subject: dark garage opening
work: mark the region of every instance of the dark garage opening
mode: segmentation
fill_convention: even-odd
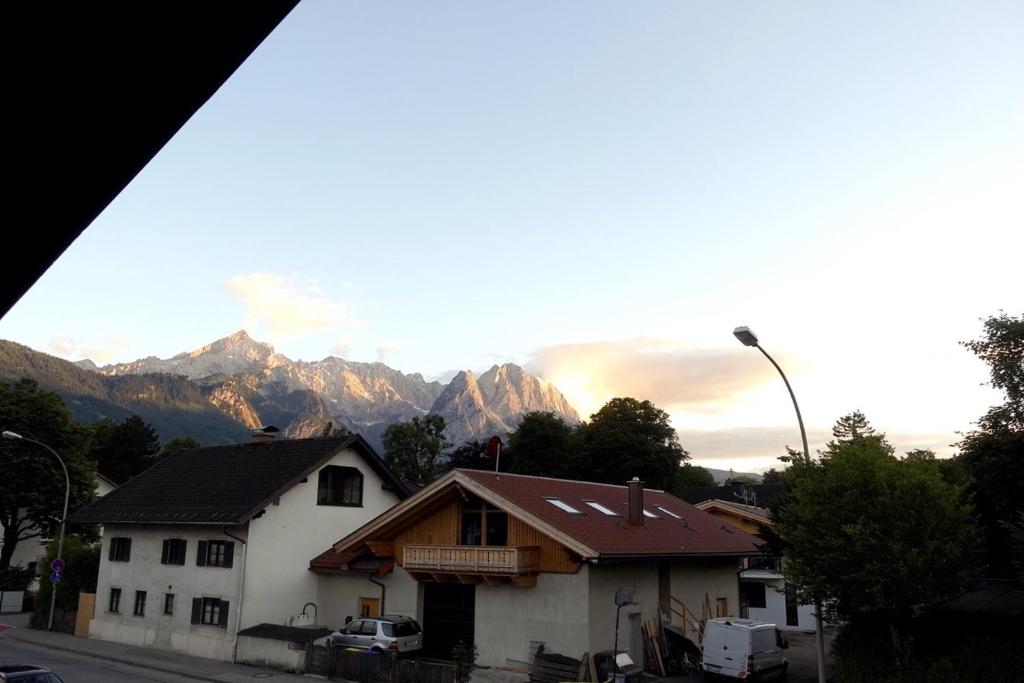
[[[423,610],[424,656],[432,658],[450,660],[452,651],[459,639],[472,646],[474,634],[475,585],[424,582],[424,605]]]

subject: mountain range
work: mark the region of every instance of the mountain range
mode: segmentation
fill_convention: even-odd
[[[71,363],[9,341],[0,341],[0,378],[11,380],[27,376],[63,397],[77,420],[91,421],[105,417],[120,419],[134,412],[155,426],[164,442],[178,436],[190,436],[204,443],[233,443],[245,438],[245,430],[273,423],[289,437],[298,438],[319,434],[328,422],[357,431],[378,447],[383,431],[391,424],[432,413],[445,418],[447,439],[455,445],[471,439],[484,439],[513,430],[524,413],[537,410],[554,412],[574,424],[580,417],[556,387],[513,364],[495,365],[479,376],[463,370],[447,383],[426,380],[420,373],[405,374],[382,363],[355,362],[332,356],[314,362],[293,361],[275,351],[272,346],[252,339],[244,330],[201,347],[166,359],[152,357],[100,367],[89,359]]]

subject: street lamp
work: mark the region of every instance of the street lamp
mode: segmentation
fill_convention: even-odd
[[[734,329],[733,334],[738,340],[746,346],[756,347],[772,364],[778,371],[783,380],[790,395],[798,420],[802,441],[804,457],[808,462],[810,458],[805,428],[796,398],[788,379],[779,365],[760,345],[757,337],[749,327],[741,326]],[[817,660],[818,677],[819,683],[825,683],[824,645],[821,612],[822,606],[820,598],[815,597],[816,638]]]
[[[19,440],[35,444],[48,450],[59,462],[64,473],[66,486],[63,511],[60,528],[57,558],[61,558],[63,553],[63,546],[70,491],[70,480],[67,469],[63,460],[55,450],[43,443],[20,435],[11,431],[4,430],[1,436],[5,439]],[[51,602],[48,623],[48,630],[52,631],[55,611],[55,603],[58,584],[54,581],[51,592]]]

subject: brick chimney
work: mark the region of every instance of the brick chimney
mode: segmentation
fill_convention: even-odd
[[[635,475],[634,478],[627,483],[628,489],[628,520],[631,524],[642,527],[644,526],[643,502],[644,484]]]
[[[249,430],[251,436],[250,443],[260,443],[269,441],[273,441],[280,430],[276,426],[268,425],[258,428],[254,428]]]

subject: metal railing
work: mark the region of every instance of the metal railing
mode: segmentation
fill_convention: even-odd
[[[421,570],[460,574],[486,574],[515,575],[538,571],[541,549],[536,546],[454,546],[432,545],[405,545],[403,553],[403,567],[407,570]]]
[[[401,658],[395,653],[375,653],[363,651],[353,651],[341,646],[333,646],[326,648],[311,646],[307,654],[306,672],[327,677],[334,680],[345,680],[360,683],[454,683],[456,679],[456,665],[450,662],[434,661],[415,658]]]

